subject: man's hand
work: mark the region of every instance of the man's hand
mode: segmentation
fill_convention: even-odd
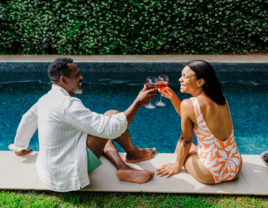
[[[151,102],[151,101],[155,96],[157,92],[157,87],[153,89],[149,90],[148,91],[146,85],[143,86],[145,87],[141,90],[136,99],[141,106],[143,106]]]
[[[149,90],[148,91],[145,84],[144,87],[139,93],[137,97],[130,107],[125,111],[124,112],[127,118],[128,123],[128,127],[130,125],[139,109],[140,109],[140,107],[145,105],[149,103],[153,98],[156,94],[157,92],[157,88]]]
[[[18,156],[21,156],[29,154],[31,151],[32,153],[32,149],[25,149],[27,150],[23,150],[19,152],[14,151],[16,152],[14,153]]]

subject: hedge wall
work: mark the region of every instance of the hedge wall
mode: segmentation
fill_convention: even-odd
[[[33,54],[47,53],[56,54],[160,54],[174,52],[209,54],[227,51],[252,51],[268,49],[268,0],[94,0],[49,0],[0,0],[0,54],[10,54],[14,53]],[[49,50],[41,50],[39,45],[43,42],[49,42]]]

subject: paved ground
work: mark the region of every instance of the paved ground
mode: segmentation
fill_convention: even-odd
[[[101,157],[103,164],[89,175],[91,184],[80,191],[124,192],[139,192],[162,193],[181,193],[204,194],[221,194],[244,195],[264,195],[268,196],[268,169],[262,161],[259,155],[242,155],[243,159],[243,166],[242,171],[237,180],[230,182],[225,182],[214,185],[205,185],[197,181],[183,169],[179,174],[175,175],[168,179],[155,176],[153,180],[147,183],[141,184],[137,184],[120,181],[116,176],[116,169],[106,158]],[[33,152],[28,155],[19,157],[10,151],[0,151],[0,189],[38,190],[48,190],[43,182],[38,178],[35,166],[35,162],[38,154],[38,152]],[[145,169],[154,171],[163,164],[167,162],[175,162],[176,158],[176,154],[162,154],[160,153],[152,160],[129,164],[136,169]],[[125,153],[120,153],[121,157],[123,157]]]
[[[209,62],[230,63],[268,63],[268,55],[0,55],[0,62],[52,62],[55,58],[60,57],[69,57],[74,59],[74,62],[187,62],[191,60],[204,60]]]

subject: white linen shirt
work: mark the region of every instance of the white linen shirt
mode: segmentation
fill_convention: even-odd
[[[87,164],[86,139],[88,134],[108,139],[115,139],[127,130],[127,119],[124,113],[115,114],[111,118],[91,111],[83,105],[80,99],[70,96],[68,92],[59,86],[52,85],[52,89],[46,94],[28,111],[24,114],[17,130],[14,144],[9,145],[10,150],[19,151],[27,149],[31,138],[38,127],[39,147],[39,152],[36,165],[38,175],[45,183],[48,189],[61,192],[77,190],[86,186],[90,183],[88,175]]]

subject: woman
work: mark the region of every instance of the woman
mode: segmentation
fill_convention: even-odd
[[[180,84],[180,92],[190,94],[194,97],[186,99],[181,102],[177,95],[169,88],[161,92],[162,96],[169,98],[174,106],[177,112],[181,117],[181,128],[182,132],[175,151],[177,155],[176,163],[172,163],[164,164],[161,168],[157,169],[158,175],[162,176],[167,175],[167,179],[172,175],[180,172],[183,166],[194,178],[203,183],[208,184],[220,183],[222,181],[230,181],[237,178],[242,168],[242,159],[234,139],[233,125],[228,104],[223,94],[221,86],[211,65],[204,61],[191,61],[187,63],[182,72],[182,76],[179,80]],[[197,146],[193,145],[193,132],[197,137],[198,142]]]

